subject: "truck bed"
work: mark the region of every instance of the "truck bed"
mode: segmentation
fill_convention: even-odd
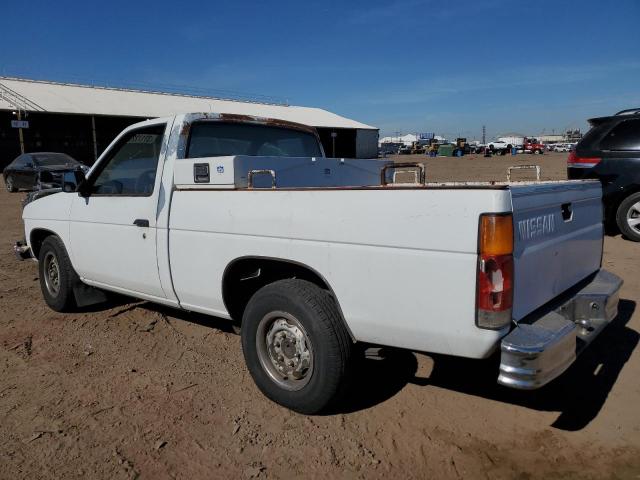
[[[243,257],[285,258],[308,266],[321,273],[333,288],[355,337],[359,340],[419,350],[479,358],[488,355],[503,332],[478,329],[474,323],[479,216],[488,212],[514,212],[515,253],[515,311],[520,318],[600,267],[602,226],[598,212],[600,185],[596,182],[541,182],[445,182],[414,186],[308,187],[265,189],[219,189],[201,186],[174,190],[169,231],[169,243],[173,282],[177,296],[186,308],[226,316],[225,306],[207,277],[220,278],[231,261]],[[518,239],[518,222],[550,215],[556,218],[555,229],[530,239]],[[574,203],[576,221],[566,223],[561,218],[561,203]],[[402,289],[392,288],[390,279],[402,282]],[[561,253],[571,261],[560,263],[555,258]],[[456,344],[447,343],[454,331]],[[439,318],[439,322],[424,322],[428,318]],[[395,326],[390,338],[389,322]]]

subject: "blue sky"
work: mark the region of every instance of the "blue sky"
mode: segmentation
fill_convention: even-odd
[[[321,107],[381,128],[381,134],[434,131],[452,136],[480,137],[483,123],[489,136],[510,131],[528,133],[586,127],[585,119],[640,104],[640,3],[636,0],[596,1],[510,1],[504,0],[448,1],[439,0],[353,1],[214,1],[202,2],[128,1],[95,2],[62,0],[54,2],[4,2],[0,38],[0,74],[67,81],[91,81],[113,85],[139,83],[151,86],[180,85],[207,89],[276,96],[295,104]]]

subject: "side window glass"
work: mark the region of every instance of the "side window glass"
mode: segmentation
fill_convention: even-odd
[[[93,183],[92,193],[99,195],[148,196],[153,193],[159,157],[164,136],[165,124],[135,130],[127,134],[113,149],[100,172]]]
[[[618,124],[605,136],[601,142],[600,148],[604,150],[623,151],[636,150],[640,150],[640,120],[635,119],[633,120],[627,120]]]

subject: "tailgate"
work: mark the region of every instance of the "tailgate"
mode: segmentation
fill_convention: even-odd
[[[601,264],[603,236],[601,190],[600,182],[580,181],[511,185],[514,228],[514,288],[513,319],[519,320],[599,269]]]

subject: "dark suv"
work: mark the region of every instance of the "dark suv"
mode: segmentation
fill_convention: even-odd
[[[640,242],[640,108],[621,111],[612,116],[595,118],[588,120],[592,127],[569,155],[567,163],[568,179],[599,179],[603,186],[603,198],[605,210],[605,220],[608,227],[616,226],[627,239]]]

